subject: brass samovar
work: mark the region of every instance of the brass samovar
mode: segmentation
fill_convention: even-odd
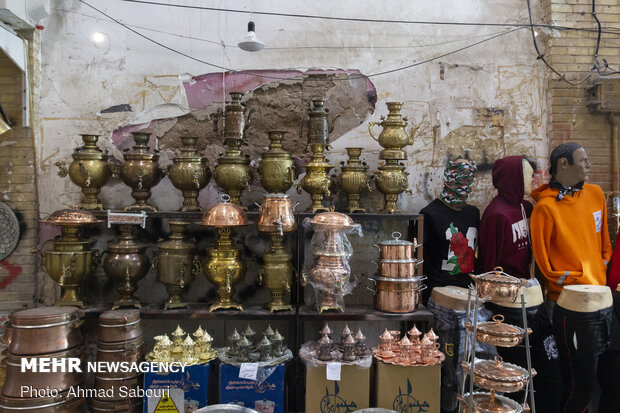
[[[245,131],[249,125],[249,120],[252,112],[248,113],[248,121],[246,122],[244,113],[245,109],[241,103],[242,93],[235,92],[231,92],[231,102],[227,104],[224,117],[224,137],[226,148],[225,153],[218,158],[218,162],[214,170],[214,178],[217,185],[225,191],[230,197],[231,202],[240,205],[242,191],[249,189],[252,178],[250,171],[250,161],[249,156],[243,156],[240,148],[242,144],[247,144],[243,138]]]
[[[290,154],[282,148],[283,131],[267,131],[270,142],[268,150],[261,155],[261,159],[259,165],[259,172],[262,186],[270,193],[286,193],[289,188],[294,184],[294,163]]]
[[[341,174],[339,177],[339,184],[343,191],[347,194],[348,206],[345,211],[350,213],[361,212],[363,213],[367,211],[359,206],[360,194],[365,189],[370,190],[368,181],[369,177],[366,173],[368,169],[367,165],[359,159],[361,155],[363,148],[345,148],[349,157],[347,163],[341,162]]]
[[[63,288],[62,298],[54,304],[58,306],[75,306],[84,308],[83,302],[76,291],[83,279],[92,273],[98,264],[99,260],[99,251],[91,248],[94,243],[94,240],[84,239],[79,236],[80,227],[102,222],[89,213],[76,207],[57,211],[41,222],[61,226],[61,236],[53,239],[54,250],[43,252],[45,268],[49,276]]]
[[[216,248],[208,248],[208,256],[203,265],[203,270],[207,278],[217,286],[219,300],[210,307],[209,311],[232,308],[243,311],[243,307],[232,299],[233,293],[233,284],[243,277],[246,271],[246,265],[240,257],[240,251],[232,245],[231,228],[249,224],[244,211],[240,206],[228,202],[231,198],[227,195],[222,195],[222,202],[215,205],[205,213],[202,219],[202,225],[216,227],[219,235]]]
[[[270,235],[272,239],[272,244],[270,252],[263,255],[264,267],[259,276],[259,281],[262,285],[271,290],[272,299],[265,307],[272,312],[284,310],[292,310],[289,297],[285,295],[291,291],[293,275],[292,257],[285,249],[283,243],[285,234],[295,231],[297,227],[292,206],[289,196],[284,194],[267,194],[261,204],[257,229]]]
[[[170,229],[171,233],[168,241],[160,241],[158,244],[158,250],[154,260],[153,269],[157,269],[157,279],[166,286],[169,297],[164,305],[164,309],[181,308],[188,307],[188,304],[183,300],[182,295],[184,289],[193,281],[195,277],[201,270],[201,266],[199,258],[196,254],[196,247],[194,243],[188,241],[184,234],[189,222],[169,222]]]
[[[135,143],[131,151],[123,155],[125,161],[121,167],[120,172],[120,176],[124,183],[132,189],[132,196],[136,202],[132,205],[125,208],[126,211],[157,211],[157,208],[145,202],[151,195],[151,189],[158,184],[164,175],[164,172],[158,164],[159,156],[151,151],[148,145],[150,133],[132,132]]]
[[[99,135],[85,134],[80,134],[84,145],[75,149],[72,155],[73,160],[67,170],[65,161],[54,163],[59,169],[58,175],[64,177],[68,175],[73,183],[81,188],[83,197],[79,206],[84,209],[89,210],[102,210],[103,206],[101,202],[98,198],[101,188],[106,184],[112,174],[109,163],[109,156],[103,153],[97,146]]]
[[[135,299],[133,295],[137,288],[137,282],[146,276],[150,267],[150,261],[148,257],[145,253],[147,245],[135,241],[134,229],[134,225],[119,225],[119,229],[121,233],[117,242],[110,242],[104,254],[106,254],[103,260],[103,269],[106,274],[114,283],[116,289],[120,296],[119,300],[115,302],[112,309],[123,307],[141,307],[139,300]]]
[[[183,192],[183,204],[180,210],[184,212],[195,211],[202,211],[198,202],[199,191],[207,185],[211,177],[211,172],[208,166],[206,158],[200,156],[196,149],[197,137],[181,137],[183,144],[180,156],[176,157],[172,159],[173,163],[168,170],[168,175],[171,182],[175,187]]]
[[[400,161],[408,159],[404,148],[409,145],[413,144],[414,135],[419,126],[412,129],[409,135],[405,130],[407,123],[407,119],[400,114],[403,102],[386,102],[389,112],[387,118],[381,115],[381,122],[369,122],[369,134],[374,139],[384,148],[379,155],[379,159],[385,160],[385,165],[380,166],[376,172],[375,183],[378,190],[384,194],[385,203],[382,212],[392,213],[401,212],[398,208],[397,203],[399,194],[407,190],[408,186],[408,173],[405,172],[405,167]],[[379,125],[383,128],[378,138],[372,134],[372,126]]]

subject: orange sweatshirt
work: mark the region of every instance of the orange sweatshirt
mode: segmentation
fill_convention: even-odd
[[[534,190],[531,195],[537,202],[531,216],[531,236],[534,256],[540,270],[545,277],[549,300],[556,301],[564,285],[586,284],[595,285],[606,285],[606,266],[611,257],[612,249],[607,224],[606,204],[603,192],[599,186],[585,183],[581,191],[566,196],[560,201],[555,200],[559,190],[550,188],[545,184]]]

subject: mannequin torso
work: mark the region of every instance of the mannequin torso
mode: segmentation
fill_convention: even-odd
[[[608,286],[592,285],[566,285],[562,290],[557,301],[557,305],[565,309],[577,312],[595,312],[613,306],[613,300],[611,292]]]

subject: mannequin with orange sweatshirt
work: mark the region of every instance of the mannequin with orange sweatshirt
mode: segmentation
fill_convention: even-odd
[[[558,349],[563,381],[562,413],[582,413],[588,407],[597,378],[601,389],[598,413],[618,412],[620,400],[620,323],[613,312],[611,291],[607,285],[607,264],[611,258],[612,250],[607,224],[607,212],[604,194],[599,186],[586,183],[591,165],[584,148],[575,143],[565,143],[553,149],[550,158],[551,181],[533,191],[532,196],[537,202],[531,217],[531,233],[533,252],[539,269],[544,277],[547,294],[546,305],[552,314],[552,321]]]

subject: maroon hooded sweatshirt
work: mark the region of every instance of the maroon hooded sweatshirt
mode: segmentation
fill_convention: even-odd
[[[490,271],[500,265],[507,274],[522,278],[529,278],[529,268],[532,255],[529,237],[528,221],[524,217],[530,217],[533,208],[532,204],[524,199],[524,188],[522,156],[510,156],[496,161],[493,168],[492,175],[493,186],[498,189],[498,194],[487,207],[482,217],[479,229],[479,245],[477,269],[480,273]]]

